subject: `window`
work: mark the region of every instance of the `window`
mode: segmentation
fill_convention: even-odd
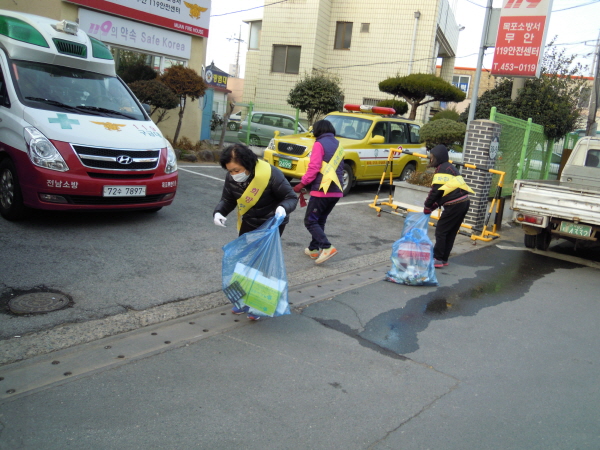
[[[0,70],[0,106],[10,107],[10,102],[6,87],[6,83],[5,83],[1,67]]]
[[[185,61],[157,55],[143,53],[111,46],[110,49],[113,56],[118,73],[120,73],[127,68],[127,67],[140,62],[152,67],[156,71],[161,73],[168,69],[172,66],[177,64],[186,65]]]
[[[301,47],[299,46],[273,45],[272,72],[276,72],[298,74],[299,72],[300,59]]]
[[[383,136],[385,141],[387,141],[387,122],[379,122],[375,124],[372,134],[372,137],[379,136]]]
[[[578,108],[589,108],[591,97],[591,88],[587,87],[583,87],[580,92],[580,97],[578,103]]]
[[[382,101],[382,99],[364,98],[362,104],[364,105],[373,106],[377,106],[378,103]]]
[[[409,124],[410,136],[410,143],[416,143],[414,144],[420,143],[420,129],[419,125]]]
[[[261,34],[262,28],[262,21],[254,21],[250,23],[249,50],[258,50],[260,45]]]
[[[336,27],[336,33],[334,47],[336,49],[350,49],[351,38],[352,34],[352,22],[337,22]]]
[[[456,87],[460,89],[466,94],[468,94],[470,80],[470,76],[462,76],[457,75],[453,76],[452,84]]]
[[[587,155],[585,163],[586,168],[587,167],[592,167],[596,168],[600,167],[600,151],[598,150],[590,150]]]
[[[391,124],[390,139],[389,144],[404,144],[409,143],[406,128],[406,124],[402,123],[392,122]]]
[[[368,33],[370,28],[370,23],[362,23],[360,32],[363,33]]]

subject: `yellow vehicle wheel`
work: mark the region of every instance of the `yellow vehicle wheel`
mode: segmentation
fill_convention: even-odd
[[[346,196],[348,195],[353,185],[354,181],[354,176],[352,167],[349,163],[344,163],[343,174],[342,185],[343,191],[343,195]]]
[[[399,178],[400,181],[404,181],[411,176],[411,174],[415,172],[416,168],[415,164],[411,162],[412,163],[407,163],[407,164],[402,171]]]

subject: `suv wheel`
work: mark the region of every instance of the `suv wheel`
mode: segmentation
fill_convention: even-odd
[[[344,163],[343,170],[343,177],[342,181],[343,195],[346,196],[348,195],[352,187],[354,180],[353,171],[351,165],[347,163]]]
[[[399,180],[401,181],[405,181],[416,169],[416,165],[413,163],[408,163],[404,168],[400,175]]]

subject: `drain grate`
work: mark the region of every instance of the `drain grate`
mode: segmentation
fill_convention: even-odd
[[[9,301],[8,306],[11,312],[15,314],[36,314],[52,312],[66,307],[69,303],[69,299],[66,295],[47,292],[37,292],[22,295],[12,299]]]

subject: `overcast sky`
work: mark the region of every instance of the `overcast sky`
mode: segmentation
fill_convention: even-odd
[[[222,0],[212,2],[207,57],[207,66],[213,61],[222,70],[229,72],[230,64],[235,64],[238,51],[238,38],[241,29],[241,40],[248,41],[248,26],[242,21],[262,17],[264,6],[281,0]],[[569,53],[581,55],[580,62],[592,66],[596,43],[600,29],[600,0],[554,0],[547,38],[547,42],[557,35],[556,42]],[[476,67],[487,0],[450,0],[450,4],[455,13],[457,23],[466,27],[460,34],[455,66],[462,67]],[[243,77],[247,42],[241,42],[239,59]],[[483,67],[489,69],[492,62],[494,48],[489,48],[486,52]],[[502,6],[502,0],[494,0],[493,7],[498,8]]]

